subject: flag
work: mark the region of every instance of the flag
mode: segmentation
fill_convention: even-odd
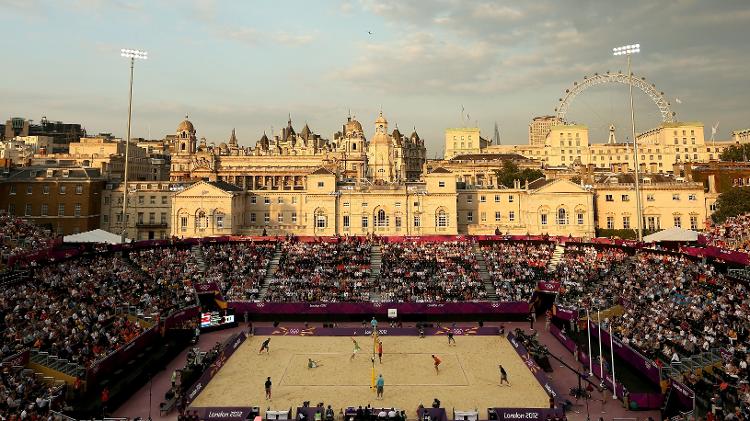
[[[227,303],[219,291],[215,291],[214,294],[214,300],[218,307],[222,310],[226,310],[228,305]]]

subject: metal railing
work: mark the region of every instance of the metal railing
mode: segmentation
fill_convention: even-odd
[[[82,365],[57,356],[51,355],[47,352],[41,352],[35,349],[30,349],[30,361],[48,368],[70,376],[83,379],[86,374],[86,369]]]

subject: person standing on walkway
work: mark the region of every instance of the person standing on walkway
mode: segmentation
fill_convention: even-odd
[[[271,377],[267,377],[267,379],[265,382],[264,387],[265,385],[265,390],[266,400],[271,400],[272,394],[272,384]]]
[[[384,381],[382,374],[379,374],[378,378],[376,382],[377,395],[377,399],[383,399]]]

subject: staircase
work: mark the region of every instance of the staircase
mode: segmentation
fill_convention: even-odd
[[[547,271],[550,273],[554,272],[559,262],[563,256],[565,250],[565,246],[558,243],[552,256],[547,266]]]
[[[487,295],[488,300],[493,301],[497,301],[498,299],[495,288],[491,279],[484,256],[480,248],[476,244],[472,247],[479,267],[479,271],[480,278],[483,282]]]
[[[370,293],[370,298],[371,302],[380,302],[381,298],[380,293],[376,292],[374,287],[377,283],[380,277],[380,273],[382,264],[382,253],[379,244],[373,244],[371,248],[371,262],[370,283],[373,287]]]
[[[194,244],[191,249],[191,252],[195,259],[198,269],[201,274],[204,274],[206,270],[205,256],[202,247],[198,244]]]
[[[275,252],[266,269],[266,274],[263,281],[258,297],[261,302],[265,297],[269,285],[272,279],[274,279],[276,271],[277,271],[282,253],[282,249],[278,246]]]

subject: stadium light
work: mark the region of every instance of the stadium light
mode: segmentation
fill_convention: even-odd
[[[640,243],[643,238],[643,220],[641,200],[640,181],[640,174],[638,158],[638,145],[635,128],[635,124],[633,98],[633,74],[631,68],[631,56],[640,52],[640,44],[632,44],[619,47],[613,48],[613,56],[620,56],[625,55],[627,58],[627,63],[629,83],[629,93],[631,117],[631,122],[632,136],[634,148],[635,186],[636,204],[637,210],[636,214],[637,220],[637,238]]]
[[[128,175],[129,153],[129,147],[131,135],[132,107],[133,84],[134,66],[135,59],[147,60],[149,54],[145,51],[133,49],[121,49],[121,56],[130,59],[129,101],[128,110],[127,135],[125,141],[125,156],[124,165],[123,188],[123,199],[122,222],[123,224],[121,238],[121,243],[125,244],[126,238],[127,223],[128,189]]]

